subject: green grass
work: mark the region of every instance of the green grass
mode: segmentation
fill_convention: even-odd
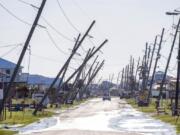
[[[152,113],[156,112],[155,106],[155,102],[154,99],[148,107],[138,107],[138,105],[136,104],[134,99],[128,99],[126,100],[128,104],[129,104],[133,107],[142,112],[148,113]]]
[[[169,123],[175,126],[176,128],[177,133],[180,133],[180,117],[178,121],[177,122],[177,117],[171,115],[171,111],[168,106],[168,102],[169,104],[168,100],[167,103],[166,101],[164,105],[166,112],[166,114],[159,114],[158,116],[157,111],[155,107],[155,100],[153,99],[151,103],[148,107],[138,107],[138,105],[136,104],[134,99],[128,99],[125,101],[129,104],[134,108],[135,108],[140,111],[146,113],[151,114],[152,117],[156,119],[158,119],[164,122]]]
[[[41,118],[50,117],[54,114],[53,111],[55,107],[54,105],[53,108],[44,109],[46,110],[43,112],[38,112],[36,116],[32,115],[33,110],[27,109],[23,112],[22,111],[20,112],[12,112],[12,117],[10,117],[10,112],[8,111],[6,111],[6,120],[0,121],[0,124],[7,124],[11,125],[18,124],[28,125],[29,124],[40,120]],[[87,100],[84,100],[80,101],[73,101],[75,102],[71,105],[62,104],[60,108],[57,109],[61,109],[63,110],[74,107],[80,104],[85,102]],[[12,135],[17,133],[18,132],[8,130],[0,129],[0,135]],[[21,101],[19,100],[17,101],[16,102],[16,103],[20,103]],[[27,102],[31,102],[30,100]]]
[[[0,130],[0,135],[13,135],[19,133],[15,131],[4,130]]]
[[[175,126],[176,128],[177,133],[180,133],[180,120],[177,121],[177,117],[169,115],[154,115],[153,117],[157,119],[159,119],[163,121],[171,124]]]
[[[43,112],[38,112],[38,114],[36,116],[32,115],[32,112],[34,111],[30,110],[25,110],[24,112],[20,111],[21,112],[12,112],[12,117],[10,117],[10,113],[8,110],[6,113],[6,120],[0,121],[0,124],[22,124],[26,125],[39,120],[41,118],[49,117],[53,115],[53,114],[54,113],[45,111]]]
[[[23,112],[12,112],[12,117],[10,117],[10,113],[8,110],[6,113],[6,120],[0,121],[0,124],[7,124],[11,125],[18,124],[22,124],[23,126],[29,124],[40,120],[40,118],[43,118],[52,116],[54,114],[51,112],[46,112],[48,111],[42,112],[38,112],[38,114],[36,116],[32,115],[32,112],[34,111],[30,110],[26,110]],[[8,130],[0,129],[0,135],[12,135],[17,133],[18,132]]]

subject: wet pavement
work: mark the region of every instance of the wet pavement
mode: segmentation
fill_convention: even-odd
[[[134,109],[129,105],[127,105],[124,101],[117,98],[113,98],[112,101],[103,101],[99,97],[98,99],[94,99],[87,102],[80,106],[73,109],[68,110],[62,113],[55,117],[44,119],[39,122],[26,126],[22,128],[15,128],[22,134],[28,134],[45,135],[49,134],[60,135],[77,135],[81,134],[86,135],[101,135],[99,134],[110,135],[116,134],[123,135],[138,135],[142,134],[147,135],[176,135],[174,127],[159,120],[156,120],[145,114]]]

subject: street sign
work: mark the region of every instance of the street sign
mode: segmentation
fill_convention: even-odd
[[[3,89],[0,89],[0,100],[4,99],[3,98]]]

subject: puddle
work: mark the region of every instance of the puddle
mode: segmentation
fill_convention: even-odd
[[[126,107],[119,112],[118,117],[115,117],[111,119],[109,123],[110,123],[109,126],[114,129],[120,130],[126,132],[134,132],[141,133],[147,135],[176,135],[175,128],[172,126],[166,123],[159,121],[161,120],[156,120],[145,114],[141,112],[139,112],[134,109],[128,105]]]
[[[46,118],[42,119],[38,122],[33,123],[28,125],[24,127],[15,128],[17,127],[11,128],[11,129],[15,131],[19,131],[19,134],[30,134],[34,132],[40,131],[41,130],[46,129],[52,126],[56,125],[58,120],[57,121],[57,117],[52,117],[50,118]]]

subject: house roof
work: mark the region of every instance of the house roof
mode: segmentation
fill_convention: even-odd
[[[16,66],[16,64],[10,61],[6,60],[2,58],[0,58],[0,68],[3,69],[14,69]],[[21,68],[22,68],[22,67],[21,66]]]

